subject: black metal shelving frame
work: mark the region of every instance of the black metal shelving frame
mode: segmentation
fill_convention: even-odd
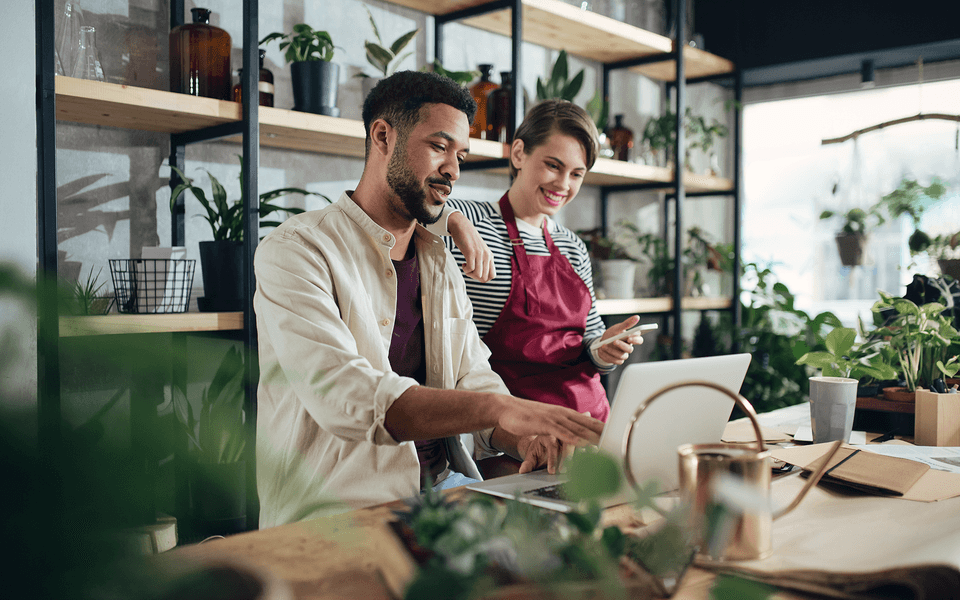
[[[36,16],[38,172],[38,261],[41,272],[38,302],[38,450],[42,460],[55,470],[63,451],[61,397],[59,321],[56,299],[56,281],[58,275],[56,165],[56,110],[54,42],[55,0],[35,0]],[[242,117],[239,122],[171,135],[169,164],[184,169],[187,145],[238,134],[242,136],[242,153],[245,165],[254,167],[243,169],[244,243],[246,297],[244,301],[242,339],[244,343],[248,385],[245,403],[249,441],[254,439],[256,423],[256,384],[258,377],[256,324],[252,304],[254,281],[252,265],[259,234],[259,211],[258,180],[259,152],[258,81],[259,65],[258,42],[258,0],[241,0],[243,13],[243,36]],[[259,519],[255,480],[254,443],[248,443],[245,450],[248,482],[247,529],[255,529]],[[171,221],[171,244],[175,246],[185,244],[184,199],[182,194],[176,201]],[[171,28],[184,23],[184,0],[170,0]],[[135,431],[151,415],[144,406],[133,406],[131,412],[131,429]],[[186,333],[174,333],[173,345],[175,349],[186,352]],[[147,501],[143,517],[147,523],[155,513],[153,502]],[[185,383],[186,373],[173,371],[171,381]],[[171,189],[177,185],[179,178],[173,172],[170,183]],[[59,496],[61,491],[57,486],[52,492]],[[145,464],[148,477],[152,470]]]
[[[735,269],[739,270],[741,255],[741,176],[742,172],[741,131],[741,119],[742,79],[738,68],[733,73],[687,79],[682,51],[687,45],[683,25],[675,28],[673,51],[602,64],[602,96],[609,100],[610,73],[615,70],[673,60],[676,66],[676,78],[667,85],[674,87],[675,108],[677,116],[685,114],[687,85],[732,80],[735,95],[734,126],[734,186],[730,192],[686,192],[684,182],[685,135],[682,118],[677,119],[675,134],[676,140],[674,151],[674,177],[671,183],[646,183],[600,186],[600,227],[605,234],[608,228],[608,203],[610,194],[619,192],[673,189],[666,197],[674,202],[674,256],[672,310],[667,314],[673,318],[673,358],[680,358],[682,350],[682,286],[683,215],[686,199],[690,197],[711,196],[729,196],[733,198],[733,240]],[[504,9],[511,9],[511,30],[513,89],[513,109],[509,126],[511,133],[523,118],[523,98],[520,74],[522,37],[522,0],[500,0],[435,17],[435,57],[442,62],[444,37],[443,24]],[[735,329],[741,324],[740,278],[737,272],[733,278],[731,310]],[[508,166],[508,158],[465,163],[461,170],[478,170]],[[687,0],[673,0],[673,22],[679,24],[686,23]],[[664,237],[669,232],[669,211],[664,207]],[[739,344],[734,337],[732,352],[739,352]]]

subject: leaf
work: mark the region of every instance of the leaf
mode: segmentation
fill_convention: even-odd
[[[578,451],[568,460],[568,472],[570,480],[567,485],[567,490],[571,497],[577,500],[599,499],[616,494],[621,488],[622,483],[619,463],[606,453],[589,451]]]
[[[567,56],[565,50],[561,50],[551,72],[550,81],[553,82],[565,81],[568,76]]]
[[[394,56],[390,51],[378,45],[371,42],[366,42],[365,45],[368,61],[386,74],[387,67]]]
[[[390,50],[394,55],[398,55],[409,43],[415,36],[418,33],[419,29],[415,29],[409,32],[408,32],[399,38],[391,45]]]
[[[584,72],[582,69],[570,82],[565,85],[560,95],[562,98],[572,102],[582,86],[584,77]]]
[[[776,589],[763,583],[751,581],[738,576],[730,575],[718,575],[710,591],[710,600],[766,600],[774,595]]]
[[[370,23],[373,30],[375,36],[377,40],[380,43],[381,47],[383,43],[378,29],[372,14],[368,7],[365,6],[365,10],[367,11]]]
[[[841,357],[849,353],[855,341],[856,335],[856,331],[850,328],[836,328],[828,334],[825,341],[828,351],[832,353],[835,357]]]

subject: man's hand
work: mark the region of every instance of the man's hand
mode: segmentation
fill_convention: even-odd
[[[605,345],[597,349],[597,354],[600,359],[611,364],[620,365],[625,362],[634,348],[634,345],[639,345],[643,343],[643,338],[641,333],[636,333],[628,337]],[[617,335],[630,328],[636,326],[640,319],[636,314],[619,323],[607,329],[601,338],[601,341],[610,337]]]
[[[603,422],[589,416],[568,408],[514,397],[503,397],[503,404],[500,410],[497,428],[517,438],[516,444],[518,451],[522,438],[529,437],[551,436],[558,441],[571,446],[581,446],[589,444],[598,444],[604,426]]]
[[[496,276],[493,254],[472,223],[459,211],[450,214],[447,221],[447,228],[454,242],[465,258],[463,268],[464,274],[482,283],[489,281]]]
[[[518,441],[517,448],[522,460],[518,473],[527,473],[541,467],[545,464],[550,474],[555,474],[572,447],[561,443],[554,436],[534,436],[522,438]]]

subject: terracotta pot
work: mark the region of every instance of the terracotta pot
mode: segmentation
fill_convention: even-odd
[[[908,402],[912,403],[915,402],[915,392],[908,391],[907,387],[889,387],[883,389],[882,393],[884,398],[887,400],[899,402]]]

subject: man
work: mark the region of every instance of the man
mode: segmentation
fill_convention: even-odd
[[[480,476],[459,434],[472,432],[478,458],[504,451],[522,462],[522,472],[544,465],[555,471],[563,444],[597,443],[603,423],[571,410],[512,397],[487,362],[489,353],[479,339],[461,276],[441,241],[416,223],[436,222],[460,172],[459,166],[469,150],[469,124],[476,107],[468,92],[450,80],[432,73],[400,72],[380,82],[365,101],[366,158],[364,171],[355,191],[342,194],[337,204],[290,218],[260,243],[255,261],[257,288],[255,297],[262,373],[258,397],[258,490],[261,502],[261,528],[310,517],[315,503],[332,495],[355,508],[411,496],[429,480],[447,488]]]

